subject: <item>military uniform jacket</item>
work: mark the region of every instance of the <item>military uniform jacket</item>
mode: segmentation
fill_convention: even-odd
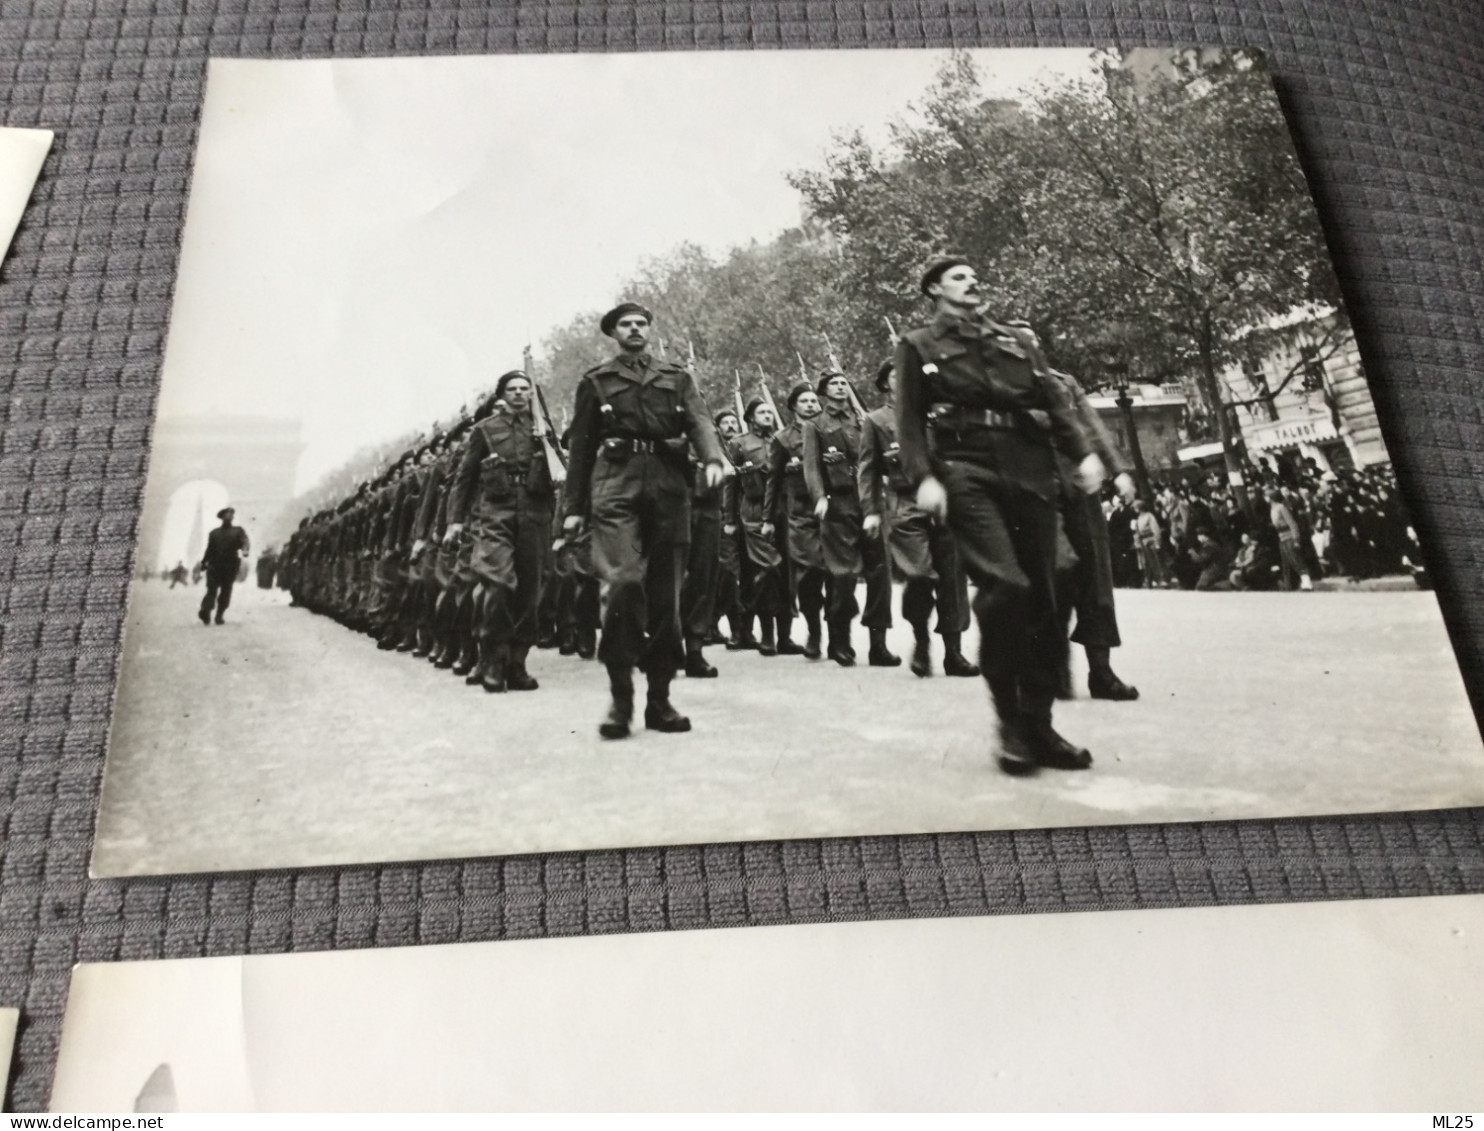
[[[208,534],[207,545],[201,562],[207,569],[213,571],[236,571],[239,561],[239,552],[246,553],[250,547],[248,536],[243,528],[233,525],[216,527]]]
[[[827,399],[822,412],[803,426],[803,466],[806,485],[811,499],[815,502],[832,495],[856,491],[860,445],[860,422],[849,404]]]
[[[464,523],[479,501],[500,505],[514,505],[522,499],[546,501],[552,498],[553,488],[542,447],[530,411],[515,412],[502,403],[492,413],[473,427],[454,477],[447,506],[448,523]]]
[[[797,505],[809,499],[803,464],[804,443],[801,421],[796,421],[773,436],[770,450],[765,512],[773,520],[781,521],[791,510],[798,509],[809,513],[813,508]]]
[[[730,442],[728,454],[736,473],[727,483],[723,510],[732,520],[755,524],[772,521],[772,516],[766,509],[772,439],[748,431],[736,437]]]
[[[902,465],[909,484],[914,486],[933,473],[933,460],[947,458],[964,460],[988,468],[1004,480],[1050,500],[1057,495],[1059,483],[1055,451],[1079,463],[1091,450],[1066,390],[1051,375],[1038,373],[1015,341],[998,336],[979,321],[941,312],[930,325],[908,332],[899,343],[894,363],[900,378],[897,415]],[[998,414],[1003,422],[989,426],[982,422],[985,412]]]
[[[868,413],[862,428],[859,459],[857,467],[858,489],[864,515],[883,515],[887,508],[885,494],[887,487],[897,492],[907,492],[913,490],[902,468],[897,432],[896,409],[889,403]]]
[[[567,517],[588,515],[592,480],[601,444],[626,439],[667,444],[670,459],[682,472],[687,464],[683,440],[688,438],[702,464],[724,463],[722,450],[708,409],[691,374],[681,366],[644,354],[621,354],[583,374],[576,391],[564,509]]]

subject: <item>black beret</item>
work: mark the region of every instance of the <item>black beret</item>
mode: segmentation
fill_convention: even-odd
[[[518,378],[530,381],[528,376],[523,370],[513,370],[504,374],[498,379],[494,391],[494,396],[496,400],[502,398],[506,387],[511,380]]]
[[[877,371],[874,380],[875,387],[880,391],[885,392],[889,390],[891,373],[894,367],[894,358],[888,358],[882,362]]]
[[[604,315],[600,321],[600,331],[607,336],[611,336],[618,320],[628,314],[633,313],[639,313],[652,323],[653,315],[647,308],[640,304],[632,302],[623,302]]]
[[[757,408],[768,404],[768,402],[761,397],[751,399],[744,408],[744,419],[750,423]]]
[[[729,417],[737,420],[737,413],[732,409],[728,408],[720,411],[715,414],[713,418],[713,422],[719,430],[722,419]]]
[[[786,400],[787,405],[790,410],[794,409],[796,401],[803,393],[816,391],[807,383],[801,381],[793,386],[788,393]]]
[[[219,519],[225,519],[235,515],[235,509],[231,507],[227,507],[218,511],[216,517]]]
[[[948,270],[957,266],[972,266],[968,260],[959,256],[945,256],[933,260],[926,268],[921,278],[920,290],[927,297],[929,286],[938,282],[943,274]]]

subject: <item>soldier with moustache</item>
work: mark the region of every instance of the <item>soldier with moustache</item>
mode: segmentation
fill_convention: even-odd
[[[479,647],[478,681],[488,693],[537,690],[538,683],[527,671],[527,657],[539,634],[537,611],[547,567],[554,491],[532,403],[534,387],[523,370],[504,373],[496,384],[491,412],[472,429],[451,487],[445,540],[456,539],[467,523],[472,533],[471,568],[482,589],[473,611]]]
[[[828,576],[821,540],[819,519],[805,479],[804,464],[804,425],[823,410],[819,396],[809,384],[800,382],[790,390],[786,403],[795,420],[773,436],[764,506],[766,516],[782,531],[786,558],[789,605],[796,603],[806,622],[807,638],[801,655],[812,661],[822,656],[821,614],[824,610]]]
[[[684,657],[679,599],[690,532],[690,480],[685,444],[688,439],[700,461],[702,482],[713,490],[722,484],[724,459],[710,415],[691,374],[681,366],[654,357],[648,349],[653,317],[644,306],[626,301],[603,316],[599,329],[618,343],[619,354],[585,373],[578,383],[571,432],[571,455],[565,502],[564,536],[573,536],[591,526],[593,563],[603,588],[603,623],[598,655],[608,670],[613,703],[599,730],[606,739],[629,735],[634,707],[633,668],[642,667],[648,680],[645,726],[663,732],[687,732],[692,724],[670,702],[670,684]]]
[[[870,666],[899,666],[902,660],[887,649],[886,632],[891,624],[891,579],[881,538],[863,538],[863,515],[856,485],[862,422],[856,413],[848,379],[836,368],[822,372],[816,390],[822,401],[822,411],[807,422],[803,430],[805,480],[820,526],[820,537],[829,583],[826,617],[829,633],[828,657],[843,666],[852,666],[857,658],[851,642],[851,625],[860,609],[855,592],[863,574],[867,581],[867,605],[861,619],[871,635],[868,659]]]
[[[1106,472],[1082,430],[1066,392],[1049,374],[1032,340],[990,323],[979,313],[980,293],[974,268],[961,257],[934,260],[920,279],[920,290],[934,305],[933,321],[902,336],[894,361],[899,375],[898,432],[903,468],[921,509],[949,524],[962,564],[978,589],[973,604],[981,639],[980,662],[1000,725],[999,767],[1008,774],[1031,774],[1043,767],[1077,771],[1091,766],[1092,754],[1058,735],[1051,722],[1066,643],[1056,608],[1056,552],[1059,491],[1058,451],[1074,462],[1080,487],[1090,492],[1099,489]]]
[[[874,382],[886,401],[867,415],[862,429],[858,473],[858,491],[864,511],[863,535],[870,540],[883,536],[894,567],[906,579],[902,599],[902,616],[912,626],[915,644],[909,669],[918,677],[930,676],[932,670],[929,619],[936,605],[937,629],[943,640],[945,676],[977,677],[981,670],[962,655],[961,640],[971,618],[966,579],[959,566],[952,536],[947,526],[920,509],[902,466],[897,430],[894,365],[889,358],[879,369]]]
[[[741,631],[733,634],[747,640],[752,637],[751,626],[755,618],[761,631],[757,649],[762,656],[803,654],[804,649],[792,639],[790,614],[783,559],[777,545],[775,527],[767,507],[768,481],[774,432],[776,428],[772,406],[761,398],[752,400],[743,411],[748,430],[731,439],[727,454],[736,472],[725,488],[724,513],[726,521],[735,529],[740,540]]]

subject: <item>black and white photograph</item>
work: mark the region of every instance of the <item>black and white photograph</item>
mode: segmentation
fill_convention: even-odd
[[[870,50],[211,62],[154,427],[93,858],[96,877],[435,859],[652,845],[1424,810],[1484,804],[1484,750],[1299,159],[1264,60],[1255,52],[1191,49]]]

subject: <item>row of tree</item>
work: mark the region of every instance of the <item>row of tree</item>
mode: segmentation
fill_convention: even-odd
[[[888,144],[877,148],[858,132],[838,139],[821,166],[791,175],[808,220],[799,227],[716,258],[689,244],[640,265],[621,293],[654,308],[666,349],[684,359],[693,353],[702,386],[714,406],[730,402],[735,373],[753,390],[760,365],[779,394],[798,376],[800,357],[812,373],[826,363],[830,341],[847,373],[864,378],[889,354],[886,317],[900,327],[920,324],[926,308],[916,289],[921,268],[932,256],[952,250],[978,266],[994,314],[1030,320],[1055,361],[1096,388],[1117,382],[1185,384],[1192,405],[1191,438],[1232,431],[1219,373],[1231,363],[1256,359],[1296,326],[1268,327],[1301,306],[1340,308],[1338,289],[1310,197],[1268,74],[1258,58],[1237,52],[1141,51],[1097,53],[1093,79],[1039,90],[1018,101],[987,99],[973,59],[952,55],[911,116],[893,124]],[[612,351],[595,329],[599,311],[585,311],[545,337],[537,369],[562,400],[577,376]]]

